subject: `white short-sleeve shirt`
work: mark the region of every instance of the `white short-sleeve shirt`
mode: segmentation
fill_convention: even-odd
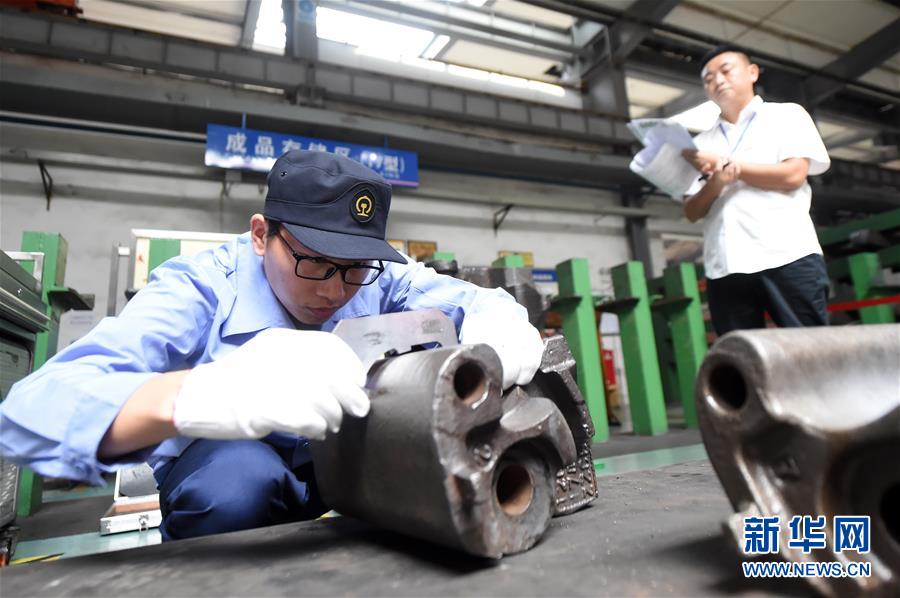
[[[727,186],[713,203],[704,219],[704,257],[706,277],[714,279],[737,273],[752,273],[784,265],[811,254],[822,252],[810,215],[811,189],[807,182],[793,191],[770,191],[751,186],[741,180]],[[713,127],[697,136],[694,141],[698,148],[747,163],[776,164],[790,158],[808,158],[810,176],[824,173],[830,167],[830,158],[813,120],[799,104],[765,102],[757,95],[741,112],[736,123],[732,124],[720,117]],[[688,196],[697,193],[705,183],[698,180],[688,192]]]

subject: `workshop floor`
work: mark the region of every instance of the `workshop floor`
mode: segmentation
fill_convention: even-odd
[[[40,510],[32,516],[18,519],[20,530],[12,565],[20,565],[157,544],[161,541],[158,529],[141,532],[130,532],[103,536],[99,535],[99,520],[112,503],[113,486],[112,481],[104,488],[91,488],[80,486],[45,491],[43,504]],[[667,434],[651,437],[639,436],[614,428],[608,442],[594,445],[593,452],[595,468],[599,477],[660,468],[666,466],[708,459],[697,429],[680,428],[675,424]]]

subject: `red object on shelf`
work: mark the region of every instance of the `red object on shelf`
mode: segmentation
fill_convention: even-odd
[[[616,385],[616,375],[614,362],[614,358],[612,350],[605,349],[601,349],[601,358],[604,375],[607,385],[612,386]]]

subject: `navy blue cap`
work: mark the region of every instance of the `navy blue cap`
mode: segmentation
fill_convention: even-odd
[[[268,176],[268,191],[266,196],[264,214],[268,218],[279,221],[303,245],[324,256],[341,259],[362,260],[380,260],[406,263],[406,259],[385,241],[386,222],[391,200],[391,187],[379,174],[351,159],[327,152],[292,150],[278,158]]]

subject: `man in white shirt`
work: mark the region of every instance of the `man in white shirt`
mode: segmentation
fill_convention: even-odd
[[[682,155],[703,175],[688,192],[684,202],[684,213],[693,222],[704,218],[704,257],[709,305],[714,328],[719,336],[733,330],[764,327],[766,312],[778,326],[808,326],[827,325],[828,280],[821,249],[809,213],[812,193],[806,176],[822,174],[831,165],[827,151],[809,114],[798,104],[765,102],[753,91],[760,70],[742,50],[720,46],[703,57],[702,78],[708,98],[722,110],[716,125],[694,138],[698,150],[685,150]]]

